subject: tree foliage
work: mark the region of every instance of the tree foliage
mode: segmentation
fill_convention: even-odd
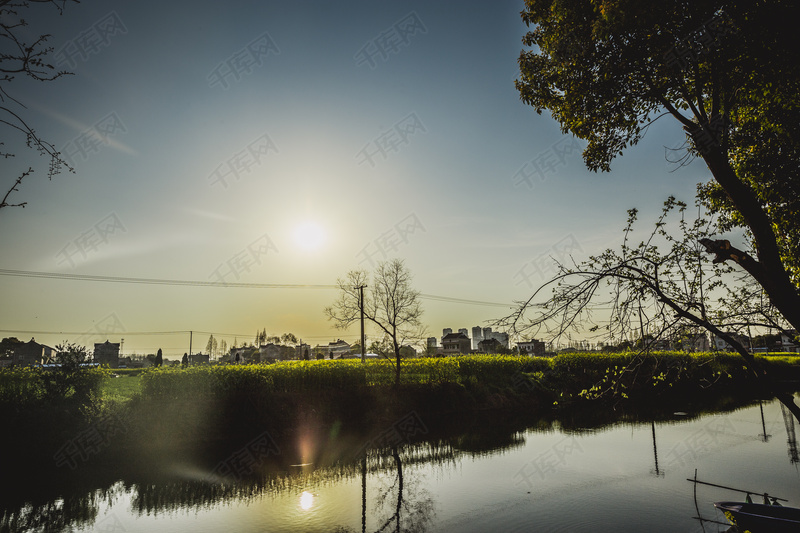
[[[297,337],[292,333],[284,333],[281,337],[281,341],[285,344],[296,344],[299,342]]]
[[[787,0],[760,2],[752,0],[642,3],[631,0],[580,1],[528,0],[521,17],[531,28],[522,41],[532,49],[523,51],[519,59],[521,78],[516,83],[522,100],[540,112],[548,109],[564,131],[589,141],[583,155],[588,168],[595,171],[610,171],[611,161],[640,140],[654,121],[669,116],[687,135],[681,164],[700,157],[709,169],[712,179],[698,187],[698,198],[714,217],[712,224],[681,225],[681,236],[672,239],[660,219],[652,238],[662,238],[662,248],[649,239],[634,247],[626,240],[620,252],[610,250],[579,265],[563,266],[541,317],[555,320],[561,333],[586,316],[601,284],[608,282],[611,288],[612,329],[629,328],[638,322],[644,339],[641,305],[650,306],[645,315],[658,322],[657,333],[689,324],[704,327],[733,346],[750,363],[754,362],[744,347],[722,329],[756,324],[779,329],[800,329],[800,150],[800,105],[795,96],[800,88],[800,62],[796,61],[796,37],[782,28],[786,20],[798,20],[800,6]],[[718,235],[737,228],[745,230],[744,250]],[[800,420],[799,411],[788,396],[782,399]],[[678,205],[670,199],[662,217]],[[637,215],[632,211],[629,228]],[[522,314],[531,300],[519,308]]]
[[[540,113],[547,108],[563,129],[589,142],[583,155],[589,169],[608,171],[612,160],[640,140],[651,123],[663,116],[672,117],[686,131],[686,158],[701,157],[714,178],[699,188],[700,198],[717,218],[717,232],[743,227],[749,239],[749,250],[738,249],[725,240],[708,238],[706,245],[719,261],[735,263],[753,277],[787,321],[800,330],[800,174],[800,105],[795,96],[800,88],[800,62],[796,61],[796,37],[781,27],[785,20],[798,20],[799,8],[795,2],[780,0],[770,2],[702,0],[691,3],[670,1],[656,4],[624,0],[594,2],[542,0],[527,0],[522,19],[533,28],[522,41],[533,49],[523,51],[519,59],[521,78],[516,82],[522,100]]]
[[[90,355],[85,347],[74,343],[65,342],[56,346],[55,367],[43,373],[43,385],[46,397],[53,401],[64,400],[87,406],[95,400],[98,393],[99,380],[103,378],[103,374],[91,371],[88,365],[90,361]]]
[[[24,342],[20,340],[15,337],[9,337],[7,338],[3,338],[0,342],[0,357],[7,358],[13,356],[15,350],[24,345]]]

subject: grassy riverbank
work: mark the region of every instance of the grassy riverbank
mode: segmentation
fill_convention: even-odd
[[[59,400],[52,372],[34,369],[0,371],[0,405],[18,434],[40,432],[44,426],[56,441],[112,416],[121,429],[120,447],[149,446],[156,449],[215,441],[225,435],[265,431],[276,434],[296,431],[300,428],[375,428],[414,412],[428,419],[467,419],[479,415],[505,417],[567,413],[572,416],[612,409],[618,414],[630,407],[643,411],[696,410],[719,400],[767,397],[740,357],[735,354],[664,352],[645,355],[576,353],[547,358],[507,356],[468,356],[403,360],[401,387],[395,388],[393,366],[389,361],[290,361],[269,365],[208,365],[183,368],[160,368],[137,372],[93,371],[76,389],[67,387]],[[758,356],[759,363],[786,382],[787,389],[797,390],[800,379],[800,356]]]
[[[365,427],[396,419],[412,411],[425,416],[468,417],[480,412],[494,411],[509,415],[515,412],[589,411],[599,407],[624,411],[627,407],[682,410],[699,408],[704,402],[736,396],[753,399],[766,395],[739,356],[733,354],[664,352],[647,355],[576,353],[549,358],[506,356],[470,356],[410,359],[403,362],[400,387],[395,389],[393,367],[389,361],[290,361],[269,365],[216,365],[181,368],[154,369],[140,375],[141,393],[126,405],[126,417],[140,434],[150,434],[152,443],[163,439],[163,434],[178,440],[209,439],[216,435],[254,427],[278,431],[301,427],[340,424]],[[800,381],[800,358],[793,356],[758,356],[759,363],[784,380]],[[135,377],[115,378],[118,383]]]
[[[657,396],[676,390],[718,390],[752,384],[753,380],[747,365],[738,355],[725,353],[656,352],[646,355],[630,353],[609,354],[587,353],[569,353],[550,358],[538,358],[498,355],[488,355],[409,359],[402,361],[401,388],[435,387],[444,385],[461,387],[474,394],[504,392],[538,396],[564,402],[605,398],[619,400]],[[233,394],[245,394],[252,399],[278,393],[310,393],[326,391],[356,391],[362,389],[391,387],[394,382],[393,365],[388,361],[337,360],[333,361],[289,361],[268,365],[212,365],[181,368],[154,369],[141,374],[141,392],[146,399],[168,401],[205,396],[223,397]],[[786,354],[755,357],[758,363],[783,380],[800,380],[800,357]]]

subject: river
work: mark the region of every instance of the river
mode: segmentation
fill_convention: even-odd
[[[142,465],[121,457],[110,463],[92,465],[92,459],[59,468],[51,478],[5,480],[1,531],[92,531],[138,533],[169,532],[430,532],[615,532],[619,531],[726,532],[725,519],[712,505],[713,501],[742,499],[745,495],[687,481],[696,476],[703,481],[771,494],[789,500],[789,505],[800,506],[800,475],[793,422],[785,417],[779,402],[773,401],[710,414],[677,413],[657,421],[626,421],[597,426],[549,419],[509,431],[476,423],[469,431],[443,432],[413,413],[388,425],[364,444],[315,428],[299,431],[290,443],[278,442],[265,432],[229,448],[212,463],[190,456],[165,454]]]

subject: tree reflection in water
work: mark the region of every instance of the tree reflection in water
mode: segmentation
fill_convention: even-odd
[[[374,533],[380,533],[394,531],[398,533],[424,533],[431,524],[435,515],[435,504],[429,491],[418,488],[420,479],[408,479],[404,477],[403,461],[397,447],[392,447],[390,455],[394,466],[376,476],[379,485],[376,489],[376,496],[372,515],[379,525],[374,529]],[[361,459],[362,495],[362,518],[361,533],[373,532],[367,529],[367,511],[368,503],[367,480],[367,460],[366,456]],[[355,533],[355,529],[340,527],[334,533]]]
[[[435,507],[433,499],[428,490],[418,488],[419,479],[408,480],[404,479],[403,463],[397,448],[394,447],[391,454],[395,464],[395,473],[391,484],[380,488],[378,492],[374,516],[382,516],[386,514],[386,508],[394,504],[393,513],[387,518],[383,522],[376,532],[390,531],[393,523],[395,532],[421,533],[427,530],[435,514]],[[396,498],[392,498],[392,492],[396,492]]]
[[[422,532],[432,529],[436,512],[433,495],[422,488],[426,483],[423,473],[454,465],[463,457],[483,456],[525,445],[524,430],[550,433],[568,427],[590,427],[573,420],[541,420],[524,424],[492,425],[483,421],[470,425],[468,430],[435,424],[429,425],[438,435],[426,435],[427,439],[392,448],[372,449],[362,456],[325,455],[314,458],[314,465],[299,473],[292,469],[291,444],[280,442],[283,454],[273,456],[250,476],[232,480],[212,480],[207,475],[229,451],[200,462],[176,475],[166,471],[175,464],[176,456],[164,457],[162,462],[154,462],[151,457],[110,456],[106,462],[83,464],[78,472],[59,471],[44,462],[17,479],[6,478],[0,490],[0,532],[37,531],[60,532],[101,527],[109,517],[99,511],[123,500],[130,501],[130,509],[122,512],[140,516],[167,514],[180,510],[204,510],[230,504],[246,504],[265,497],[277,497],[318,487],[361,481],[361,501],[353,500],[349,505],[361,505],[360,533]],[[663,476],[655,440],[655,425],[651,419],[646,422],[653,435],[653,450],[656,476]],[[353,523],[339,526],[338,532],[356,533],[358,521],[356,512]],[[351,448],[364,436],[344,436],[337,437]],[[795,441],[794,427],[786,425],[791,448]]]

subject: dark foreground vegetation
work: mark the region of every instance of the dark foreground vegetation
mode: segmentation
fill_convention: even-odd
[[[0,488],[0,531],[66,530],[77,525],[100,523],[99,502],[118,493],[120,478],[139,487],[132,505],[142,514],[241,498],[291,484],[297,471],[309,476],[350,476],[387,467],[399,462],[450,461],[460,453],[483,453],[519,446],[524,431],[583,431],[618,423],[684,419],[713,411],[727,411],[770,396],[758,390],[749,372],[736,355],[670,353],[636,354],[568,354],[550,358],[502,356],[473,356],[404,360],[401,385],[394,387],[395,371],[391,362],[329,361],[301,361],[262,365],[218,365],[136,371],[88,369],[60,376],[57,371],[32,368],[0,371],[0,403],[7,430],[0,442],[0,462],[9,482]],[[758,358],[793,391],[800,380],[800,357],[772,356]]]
[[[581,353],[564,354],[551,358],[504,356],[473,356],[408,359],[403,362],[400,387],[394,385],[394,368],[389,361],[291,361],[268,365],[211,365],[182,368],[156,368],[136,375],[113,378],[108,369],[87,369],[62,376],[59,371],[29,368],[0,371],[0,405],[9,430],[2,446],[16,448],[58,447],[84,429],[100,425],[106,430],[98,449],[157,452],[173,449],[196,449],[229,439],[267,431],[272,435],[292,434],[301,428],[356,429],[368,432],[413,412],[427,420],[451,421],[483,414],[511,418],[558,413],[560,418],[593,416],[601,420],[623,417],[629,412],[646,413],[699,412],[706,406],[765,397],[740,357],[735,354],[664,352],[645,355]],[[791,391],[800,389],[800,357],[775,355],[758,357],[759,362],[782,379],[782,386]]]

